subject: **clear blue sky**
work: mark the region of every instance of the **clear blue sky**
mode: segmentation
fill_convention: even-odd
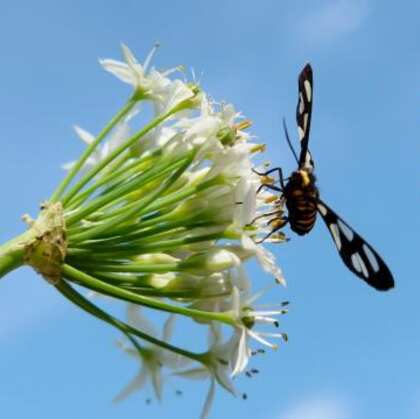
[[[385,295],[373,291],[347,271],[339,259],[325,227],[320,221],[308,238],[293,237],[289,245],[273,247],[288,280],[288,288],[271,297],[292,302],[291,312],[282,323],[291,340],[281,350],[255,361],[261,373],[252,380],[242,379],[239,386],[249,394],[248,401],[236,400],[219,390],[213,410],[213,418],[243,417],[257,419],[411,419],[420,418],[420,363],[418,243],[419,224],[418,173],[420,89],[420,6],[416,0],[397,3],[376,0],[270,1],[180,1],[174,2],[106,1],[13,1],[0,5],[0,102],[1,146],[0,189],[2,193],[0,240],[4,240],[24,230],[21,213],[36,214],[38,203],[48,197],[62,175],[60,164],[76,157],[82,147],[70,127],[75,122],[95,133],[127,97],[129,89],[100,69],[96,59],[106,57],[119,58],[119,42],[124,41],[142,58],[157,39],[162,45],[154,64],[164,68],[179,64],[193,67],[198,75],[203,71],[202,84],[215,98],[231,101],[254,121],[253,133],[268,144],[270,158],[288,172],[295,166],[282,134],[281,117],[285,116],[294,135],[297,75],[305,61],[311,61],[315,74],[315,96],[311,142],[321,192],[325,200],[377,248],[392,269],[398,287]],[[110,400],[135,372],[136,366],[112,345],[118,333],[77,310],[29,269],[22,269],[0,281],[0,411],[3,418],[121,419],[142,418],[196,418],[208,385],[183,386],[184,396],[177,398],[169,386],[163,406],[145,404],[146,394],[137,394],[116,407]],[[253,270],[256,281],[263,285],[268,279]]]

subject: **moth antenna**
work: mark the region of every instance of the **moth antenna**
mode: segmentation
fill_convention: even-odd
[[[288,145],[291,150],[298,165],[299,165],[299,161],[297,155],[297,154],[290,140],[290,138],[288,132],[285,118],[283,118],[283,127]]]

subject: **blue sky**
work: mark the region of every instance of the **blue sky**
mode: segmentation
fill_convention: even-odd
[[[124,41],[142,58],[157,39],[162,46],[154,63],[164,69],[182,63],[202,76],[202,84],[215,98],[231,101],[255,122],[251,131],[267,144],[271,161],[289,171],[295,166],[282,134],[281,118],[285,116],[293,133],[297,75],[306,61],[313,63],[315,84],[311,142],[322,197],[379,250],[393,272],[397,289],[385,294],[376,293],[348,272],[338,257],[325,227],[319,222],[309,237],[292,237],[290,244],[273,248],[290,286],[270,297],[292,302],[291,311],[281,326],[290,334],[290,342],[278,351],[255,361],[261,372],[256,378],[240,380],[240,387],[249,394],[248,401],[237,400],[219,390],[212,417],[225,418],[235,415],[257,419],[325,419],[420,418],[420,339],[417,308],[420,289],[417,266],[419,221],[418,176],[418,135],[420,63],[420,7],[417,1],[405,1],[404,6],[378,0],[268,1],[188,1],[166,2],[112,1],[18,1],[0,3],[0,104],[1,144],[0,187],[3,194],[0,235],[2,242],[25,229],[19,215],[28,212],[35,216],[39,202],[48,197],[62,175],[60,164],[75,158],[82,148],[71,127],[74,122],[95,133],[122,103],[130,90],[100,69],[97,58],[119,58],[119,42]],[[148,394],[137,394],[123,404],[113,406],[111,399],[136,372],[136,365],[117,351],[113,343],[118,333],[74,308],[34,273],[25,267],[0,281],[0,403],[2,416],[12,419],[27,417],[57,418],[196,418],[208,385],[183,385],[183,397],[175,397],[169,386],[163,406],[144,404]],[[250,267],[257,283],[263,285],[268,279]]]

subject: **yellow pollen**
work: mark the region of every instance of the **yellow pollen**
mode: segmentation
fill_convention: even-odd
[[[277,219],[273,222],[271,223],[271,227],[275,228],[279,228],[283,227],[286,223],[286,219],[285,221],[283,218],[279,218]]]
[[[248,119],[242,121],[234,126],[235,129],[238,130],[243,130],[248,128],[252,125],[252,121]]]
[[[261,152],[265,152],[266,148],[266,145],[264,144],[258,144],[254,145],[251,149],[251,152],[254,153]]]
[[[274,183],[274,179],[273,178],[269,176],[264,175],[262,176],[261,177],[262,181],[261,182],[262,184],[266,184],[270,185]]]
[[[271,196],[266,198],[265,200],[264,198],[264,202],[268,204],[269,203],[276,201],[279,198],[275,195],[271,195]]]

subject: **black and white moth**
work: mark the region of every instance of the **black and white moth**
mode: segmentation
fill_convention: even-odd
[[[297,170],[291,173],[290,177],[284,181],[281,168],[274,168],[265,173],[258,173],[265,176],[277,171],[279,175],[280,188],[269,183],[263,186],[280,192],[285,201],[288,212],[287,217],[281,220],[275,219],[269,221],[274,227],[267,237],[281,228],[288,222],[292,230],[301,236],[309,233],[315,224],[317,213],[323,219],[329,231],[341,258],[348,269],[372,287],[380,291],[385,291],[395,286],[390,270],[376,251],[320,198],[314,174],[314,163],[308,147],[311,120],[313,96],[313,75],[311,65],[307,63],[298,77],[298,102],[296,112],[297,125],[300,142],[300,153],[299,158],[291,145],[285,124],[284,126],[286,138],[298,164]]]

